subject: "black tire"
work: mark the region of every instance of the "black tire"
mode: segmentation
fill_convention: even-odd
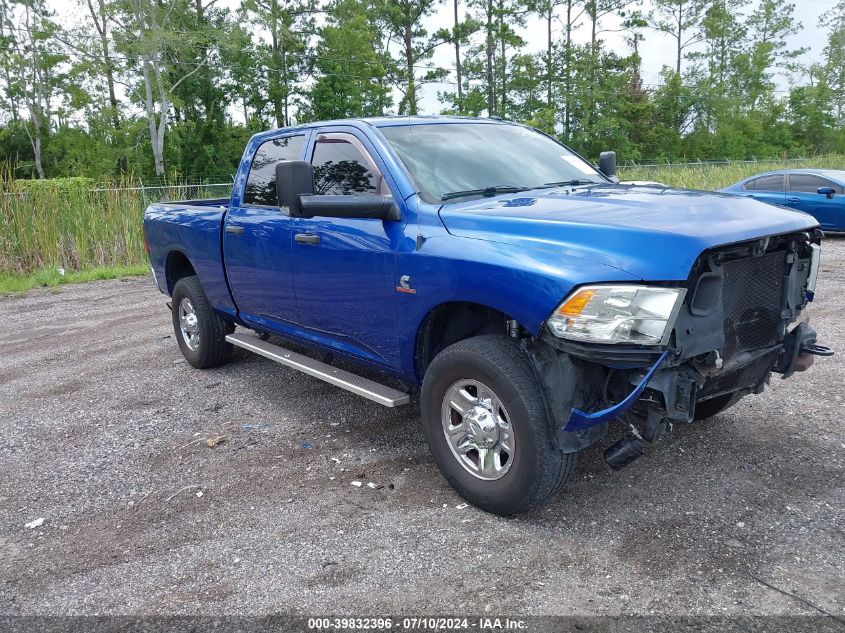
[[[437,466],[447,480],[467,501],[480,508],[499,515],[517,514],[543,504],[561,488],[572,472],[577,460],[575,453],[563,454],[554,445],[551,425],[548,419],[541,388],[525,354],[514,339],[497,335],[483,335],[461,341],[449,347],[436,356],[426,371],[421,392],[421,416],[427,440]],[[501,478],[493,480],[481,479],[469,472],[453,453],[445,434],[441,408],[448,390],[456,383],[466,379],[478,381],[493,391],[507,412],[514,440],[514,456],[509,468]]]
[[[222,365],[230,360],[234,347],[225,340],[225,336],[234,331],[234,324],[223,320],[213,310],[196,275],[180,279],[176,284],[172,296],[172,320],[177,341],[184,357],[195,368],[204,369]],[[188,299],[196,317],[198,341],[192,350],[180,326],[180,309],[183,299]]]
[[[706,419],[712,417],[736,404],[744,395],[740,392],[733,392],[698,402],[696,404],[694,415],[693,419],[697,421]]]

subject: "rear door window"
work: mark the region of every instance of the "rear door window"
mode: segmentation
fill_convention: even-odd
[[[824,187],[830,187],[838,194],[843,193],[843,188],[824,178],[811,174],[794,173],[789,175],[789,191],[793,192],[816,193],[819,188]]]
[[[267,141],[261,144],[253,159],[244,193],[243,205],[278,206],[278,197],[276,191],[275,166],[278,162],[300,159],[305,138],[303,134],[278,138]]]
[[[775,174],[773,175],[763,176],[750,181],[745,184],[744,189],[754,191],[765,191],[782,192],[784,189],[784,176],[781,174]]]

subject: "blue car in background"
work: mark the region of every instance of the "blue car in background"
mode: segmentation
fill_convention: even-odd
[[[723,192],[750,197],[769,203],[784,206],[805,212],[816,218],[825,231],[845,231],[845,174],[845,170],[805,169],[775,171],[759,174],[743,180],[721,190]]]

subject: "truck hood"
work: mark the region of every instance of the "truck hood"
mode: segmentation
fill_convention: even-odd
[[[449,233],[458,236],[560,252],[562,256],[579,257],[619,269],[644,280],[685,280],[697,256],[709,248],[767,236],[810,229],[819,225],[811,216],[747,198],[717,193],[652,187],[608,184],[581,188],[560,188],[504,195],[494,198],[441,206],[440,216]]]

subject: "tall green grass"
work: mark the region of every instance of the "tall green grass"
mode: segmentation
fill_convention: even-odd
[[[92,191],[89,183],[67,183],[64,179],[40,183],[36,186],[7,178],[0,180],[0,271],[26,273],[49,267],[62,267],[69,271],[78,271],[94,267],[139,265],[145,261],[141,224],[144,210],[142,198],[137,191],[113,188],[102,191]]]
[[[116,268],[137,267],[146,263],[142,227],[145,206],[153,199],[184,199],[189,196],[228,196],[228,186],[210,188],[204,185],[173,184],[161,187],[143,189],[140,183],[132,180],[102,184],[86,178],[64,178],[44,181],[14,180],[7,171],[0,173],[0,273],[24,275],[38,271],[62,268],[69,273],[109,267]]]
[[[725,164],[704,163],[699,165],[694,164],[674,165],[664,165],[653,167],[623,167],[619,169],[619,177],[623,180],[648,180],[660,182],[672,187],[707,190],[720,189],[752,175],[769,170],[805,168],[845,169],[845,156],[824,156],[799,161],[793,160],[746,162],[733,162]]]

